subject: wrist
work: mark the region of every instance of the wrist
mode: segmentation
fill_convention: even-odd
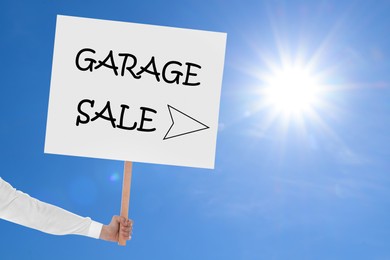
[[[109,228],[105,225],[102,225],[101,231],[99,237],[99,239],[106,240],[107,240],[107,228]]]

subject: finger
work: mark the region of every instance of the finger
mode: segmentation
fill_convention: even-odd
[[[121,232],[130,232],[131,230],[131,228],[129,227],[121,226]]]
[[[127,231],[121,230],[120,235],[122,237],[128,239],[132,236],[132,232],[129,230]]]
[[[120,224],[123,226],[128,226],[127,219],[124,217],[120,217]]]
[[[121,236],[125,237],[129,237],[131,234],[131,232],[129,231],[121,231]]]

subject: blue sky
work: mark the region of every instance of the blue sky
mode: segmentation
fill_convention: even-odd
[[[390,148],[390,101],[390,21],[388,16],[390,5],[388,1],[169,1],[17,1],[5,0],[0,2],[0,69],[0,111],[1,177],[32,196],[104,223],[108,223],[114,213],[119,215],[123,162],[43,154],[56,16],[59,14],[225,32],[228,36],[221,98],[218,141],[215,170],[135,163],[129,216],[135,221],[133,240],[124,248],[109,243],[77,236],[52,236],[1,221],[0,259],[278,259],[390,259]],[[266,79],[276,69],[293,62],[309,66],[323,88],[311,112],[290,116],[264,104],[267,98],[261,90],[267,85]]]

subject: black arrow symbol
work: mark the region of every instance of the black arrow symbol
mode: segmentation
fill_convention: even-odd
[[[172,138],[177,137],[196,132],[204,130],[209,128],[208,126],[190,116],[179,110],[169,105],[166,106],[168,106],[168,110],[172,121],[172,124],[163,139],[164,140]]]

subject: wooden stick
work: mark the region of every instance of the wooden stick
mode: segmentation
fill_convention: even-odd
[[[126,161],[125,160],[124,167],[123,184],[122,189],[122,193],[121,210],[120,215],[128,219],[129,206],[130,198],[131,183],[132,173],[132,162]],[[119,236],[118,243],[119,245],[124,246],[126,245],[127,238],[125,237]]]

